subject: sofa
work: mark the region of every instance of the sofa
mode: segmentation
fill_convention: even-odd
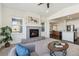
[[[30,45],[20,44],[23,46],[28,48],[31,52],[31,56],[38,56],[38,55],[35,51],[35,45]],[[16,47],[13,47],[8,55],[9,56],[16,56],[16,50],[15,52]]]
[[[47,39],[44,37],[33,37],[35,38],[23,39],[22,39],[21,43],[24,44],[33,42],[43,40]]]

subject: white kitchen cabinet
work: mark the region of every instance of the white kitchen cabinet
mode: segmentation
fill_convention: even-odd
[[[75,33],[76,32],[71,31],[67,32],[69,31],[63,31],[62,34],[62,40],[71,41],[69,42],[74,42],[75,38],[76,38]]]

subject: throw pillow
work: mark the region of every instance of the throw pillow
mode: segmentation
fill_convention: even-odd
[[[30,50],[26,47],[23,46],[19,44],[17,44],[16,47],[16,55],[19,56],[30,56]]]

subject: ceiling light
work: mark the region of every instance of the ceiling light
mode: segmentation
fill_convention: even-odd
[[[69,16],[67,16],[67,19],[71,20],[72,18]]]

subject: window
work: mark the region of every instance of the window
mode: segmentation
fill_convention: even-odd
[[[22,19],[12,18],[12,32],[19,33],[23,32],[22,31]]]
[[[41,23],[42,27],[42,32],[46,31],[45,30],[45,23],[43,22]]]

